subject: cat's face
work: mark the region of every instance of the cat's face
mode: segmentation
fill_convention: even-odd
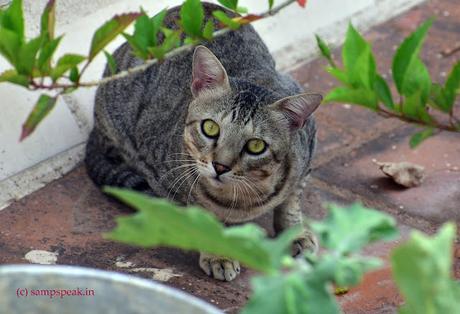
[[[302,95],[278,100],[267,90],[245,82],[235,82],[231,87],[224,69],[218,60],[210,51],[203,47],[195,51],[192,90],[195,99],[190,104],[184,132],[184,148],[195,163],[199,174],[199,181],[208,192],[220,198],[231,207],[253,207],[259,205],[275,192],[276,188],[287,174],[292,136],[300,128],[319,102],[317,95]]]

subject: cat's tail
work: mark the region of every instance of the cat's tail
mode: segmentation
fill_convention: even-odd
[[[88,174],[95,184],[99,186],[108,186],[123,187],[149,193],[151,192],[151,190],[146,179],[125,163],[114,147],[111,146],[109,140],[100,134],[99,130],[95,129],[90,134],[86,149],[85,161]]]

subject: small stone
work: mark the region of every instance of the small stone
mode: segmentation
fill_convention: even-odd
[[[376,162],[382,172],[386,175],[390,177],[397,183],[403,186],[408,188],[413,187],[420,185],[423,181],[425,176],[425,171],[424,167],[412,163],[406,162],[395,163],[391,162]]]
[[[450,12],[448,11],[443,11],[443,15],[444,17],[448,17],[450,14]]]
[[[342,106],[346,109],[351,109],[351,105],[349,104],[345,104]]]
[[[396,150],[397,146],[396,145],[392,145],[391,149],[394,150]]]
[[[399,209],[403,210],[405,208],[403,207],[405,206],[401,205],[400,204]]]

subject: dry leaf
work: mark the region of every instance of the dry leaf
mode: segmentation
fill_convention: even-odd
[[[419,185],[423,182],[425,175],[425,168],[419,165],[407,162],[394,163],[392,162],[376,162],[382,172],[393,179],[397,183],[405,187],[414,187]]]

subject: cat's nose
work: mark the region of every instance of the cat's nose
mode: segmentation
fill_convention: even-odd
[[[214,161],[213,160],[212,164],[216,172],[217,176],[219,176],[225,173],[230,171],[231,169],[231,168],[227,166]]]

